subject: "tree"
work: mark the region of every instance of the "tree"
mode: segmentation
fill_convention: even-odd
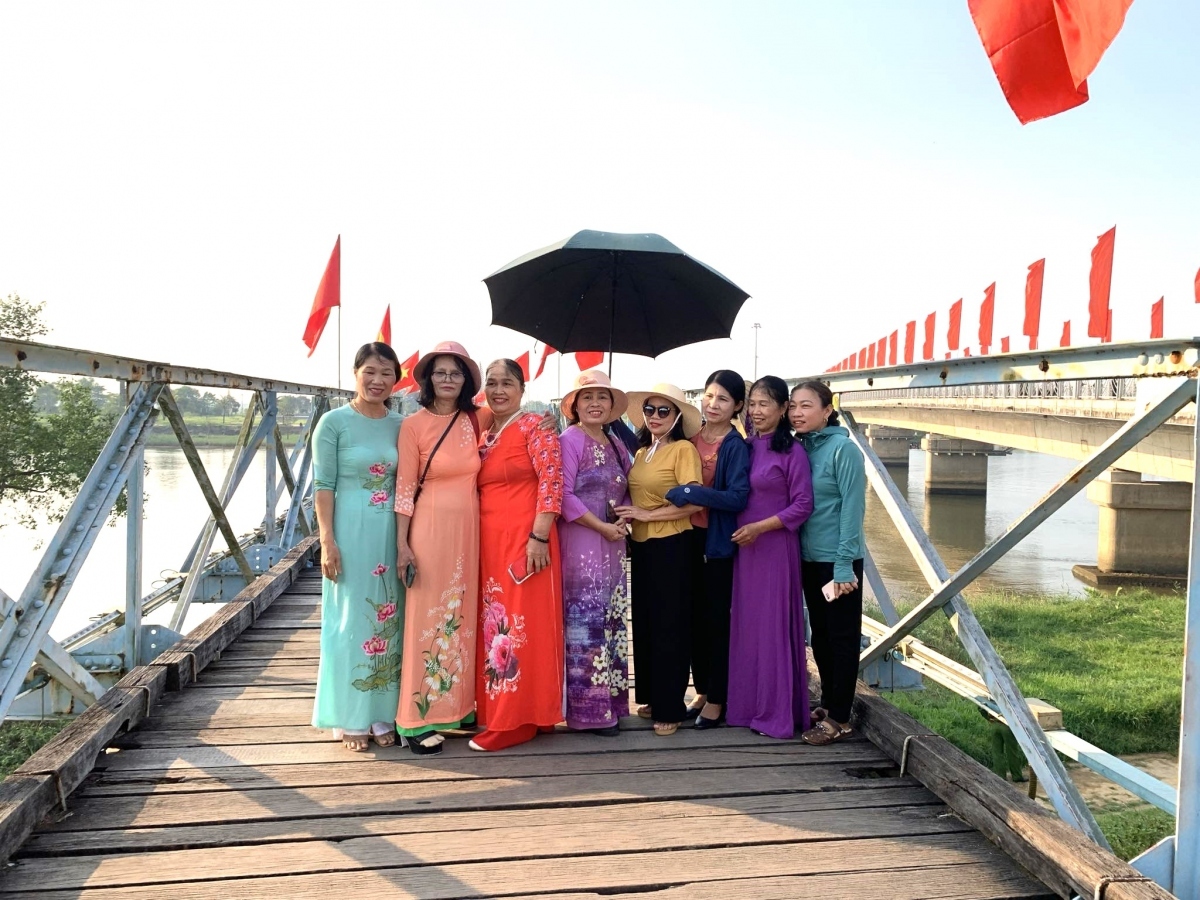
[[[199,410],[202,415],[207,416],[215,415],[218,410],[218,401],[214,394],[210,392],[206,392],[200,397],[199,404]]]
[[[240,403],[230,395],[226,394],[225,396],[219,399],[219,405],[223,423],[226,416],[236,414],[240,409]]]
[[[200,398],[200,392],[195,388],[187,386],[172,388],[173,395],[181,412],[186,413],[196,413],[201,409]]]
[[[43,516],[54,520],[61,519],[111,433],[117,416],[97,401],[94,382],[62,379],[56,383],[57,413],[45,414],[38,410],[38,395],[44,383],[32,373],[0,366],[0,502],[21,501],[17,519],[30,526]],[[48,333],[41,317],[43,304],[32,304],[13,294],[0,301],[0,336],[25,340]],[[118,502],[118,512],[124,512],[124,495]]]

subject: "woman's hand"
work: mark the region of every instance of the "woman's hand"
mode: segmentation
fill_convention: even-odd
[[[527,543],[527,565],[529,573],[539,573],[550,564],[549,544],[530,537]]]
[[[628,533],[628,523],[623,519],[616,523],[602,523],[599,533],[609,542],[618,542],[624,540]]]
[[[336,582],[342,570],[342,563],[339,549],[335,541],[322,539],[321,544],[321,567],[323,576],[331,581]]]
[[[849,582],[839,582],[835,584],[836,590],[839,597],[852,592],[858,588],[859,584],[857,580]]]
[[[546,432],[558,432],[558,419],[551,411],[547,410],[543,415],[538,425],[539,430]]]
[[[761,522],[750,523],[737,529],[731,536],[733,541],[740,546],[746,546],[752,544],[764,530],[762,521]]]
[[[397,545],[396,571],[397,575],[403,584],[407,565],[412,564],[416,568],[415,558],[411,549],[406,541],[398,540]]]
[[[618,506],[614,508],[615,514],[620,518],[632,521],[645,522],[651,521],[650,515],[650,511],[633,506]]]

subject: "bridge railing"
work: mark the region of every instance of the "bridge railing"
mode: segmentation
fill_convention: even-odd
[[[116,381],[124,406],[109,437],[26,584],[14,600],[0,589],[0,719],[70,714],[94,702],[127,671],[157,655],[177,641],[192,603],[225,601],[283,557],[312,527],[312,433],[318,420],[332,405],[352,396],[350,391],[137,359],[31,342],[0,339],[0,365],[47,376],[78,376]],[[143,590],[144,526],[144,449],[149,430],[160,415],[169,424],[209,510],[186,557],[178,561],[173,575],[149,592]],[[127,495],[125,606],[100,615],[86,627],[58,642],[49,631],[67,604],[72,587],[122,492]],[[208,473],[171,388],[179,385],[251,392],[228,467],[219,483]],[[260,450],[265,452],[265,487],[260,524],[250,534],[236,535],[226,512]],[[279,421],[278,398],[282,393],[310,397],[309,411],[290,450],[286,445]],[[167,605],[173,605],[168,625],[144,624],[144,617]],[[219,535],[223,548],[212,552]]]
[[[1200,429],[1195,428],[1199,340],[1186,339],[1053,350],[825,374],[807,380],[824,380],[835,393],[854,442],[865,458],[868,480],[930,587],[930,594],[901,617],[867,553],[866,578],[880,604],[885,621],[865,620],[863,633],[871,639],[859,661],[863,669],[887,658],[924,674],[1000,717],[1010,727],[1058,814],[1104,846],[1108,843],[1058,757],[1062,752],[1176,815],[1176,833],[1134,860],[1133,865],[1185,900],[1200,900],[1200,636],[1200,527],[1200,480],[1195,469],[1200,455]],[[1169,422],[1192,427],[1192,502],[1178,789],[1150,777],[1069,733],[1057,721],[1042,726],[962,595],[963,590],[1072,498],[1151,433]],[[855,424],[853,410],[881,404],[975,405],[990,409],[1027,409],[1038,404],[1074,415],[1098,415],[1125,420],[1114,434],[1002,533],[956,572],[950,572],[889,474]],[[946,615],[975,669],[954,663],[912,638],[914,628],[940,610]]]

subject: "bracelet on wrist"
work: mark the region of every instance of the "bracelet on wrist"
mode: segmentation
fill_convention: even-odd
[[[532,532],[529,532],[529,539],[536,541],[543,544],[549,544],[549,537],[544,538],[539,536]]]

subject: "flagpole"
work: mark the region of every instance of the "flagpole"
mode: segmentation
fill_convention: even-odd
[[[341,352],[342,347],[341,324],[341,306],[339,301],[338,312],[337,343],[337,384],[339,391],[343,385],[341,381],[342,375]]]

